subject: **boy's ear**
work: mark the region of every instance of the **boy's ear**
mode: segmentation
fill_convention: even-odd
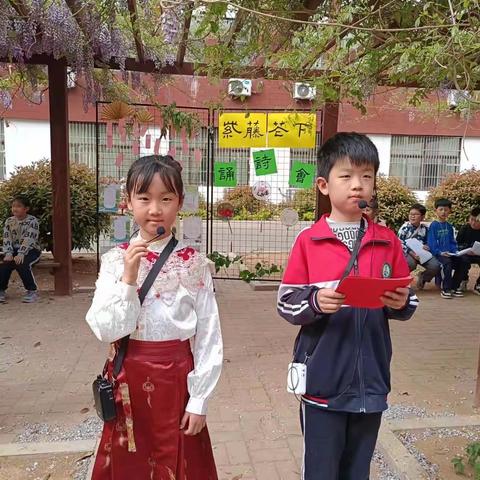
[[[329,191],[328,190],[328,180],[323,177],[318,177],[316,180],[316,185],[320,192],[324,195],[328,195]]]

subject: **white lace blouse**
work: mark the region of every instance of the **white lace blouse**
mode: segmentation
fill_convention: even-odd
[[[144,280],[156,259],[171,238],[171,236],[149,246],[150,253],[141,260],[136,287],[122,282],[126,244],[114,248],[102,256],[101,267],[92,304],[86,316],[86,320],[98,339],[105,342],[113,342],[129,334],[132,339],[150,341],[183,340],[190,339],[194,361],[194,370],[189,373],[187,381],[190,397],[186,410],[191,413],[206,415],[208,398],[212,392],[220,376],[223,358],[223,348],[218,311],[208,260],[194,249],[179,243],[163,267],[141,306],[138,297],[137,290]]]

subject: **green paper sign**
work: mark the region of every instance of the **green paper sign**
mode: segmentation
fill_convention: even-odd
[[[237,166],[236,162],[231,162],[227,163],[223,162],[214,162],[214,186],[223,187],[233,187],[237,185]]]
[[[315,164],[308,164],[297,161],[294,161],[291,169],[290,174],[289,183],[291,187],[300,188],[310,188],[313,186],[315,171]]]
[[[256,151],[252,153],[255,168],[256,176],[260,176],[277,173],[277,169],[274,149],[268,149],[264,150]]]

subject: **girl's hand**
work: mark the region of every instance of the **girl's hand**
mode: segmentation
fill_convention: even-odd
[[[405,287],[400,287],[393,291],[388,291],[383,294],[380,298],[384,305],[391,308],[398,310],[403,308],[406,304],[409,292],[409,289]]]
[[[331,314],[337,312],[341,307],[345,298],[345,295],[335,291],[335,290],[328,288],[322,288],[317,291],[316,296],[317,301],[318,305],[323,313]]]
[[[124,259],[124,272],[122,278],[123,282],[129,285],[135,286],[137,281],[139,267],[141,258],[147,256],[147,243],[142,241],[138,241],[130,244],[126,251]]]
[[[183,430],[185,435],[189,435],[191,436],[196,435],[202,431],[206,424],[206,415],[199,415],[191,413],[186,411],[184,414],[180,424],[180,429]],[[187,427],[186,431],[184,429]]]

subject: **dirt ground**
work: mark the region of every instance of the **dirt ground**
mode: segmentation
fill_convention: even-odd
[[[6,457],[0,458],[0,480],[65,480],[69,479],[76,480],[84,480],[91,453],[76,453],[65,455],[53,455],[51,454],[45,455]]]

